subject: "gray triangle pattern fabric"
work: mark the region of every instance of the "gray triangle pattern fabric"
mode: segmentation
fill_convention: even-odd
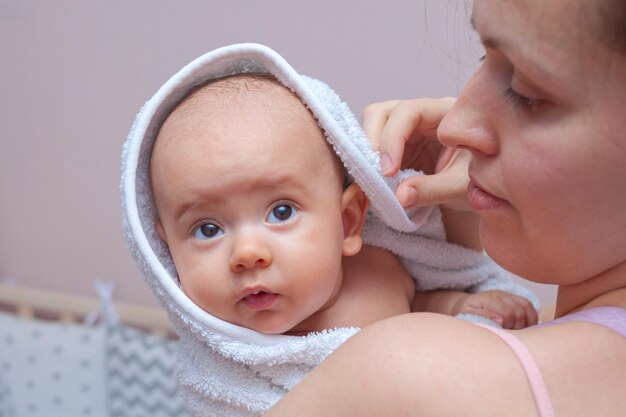
[[[106,374],[109,414],[113,416],[120,416],[186,417],[189,415],[184,402],[178,394],[173,374],[176,354],[175,342],[142,332],[123,325],[110,325],[106,327],[105,350],[105,368]]]

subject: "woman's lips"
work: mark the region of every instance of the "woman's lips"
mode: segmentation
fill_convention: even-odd
[[[261,290],[249,294],[240,300],[249,308],[253,310],[262,310],[270,308],[274,303],[278,296],[277,294]]]
[[[511,205],[506,200],[499,198],[489,193],[476,184],[475,180],[470,180],[467,192],[469,204],[473,210],[478,211],[490,209],[495,209],[508,207]]]

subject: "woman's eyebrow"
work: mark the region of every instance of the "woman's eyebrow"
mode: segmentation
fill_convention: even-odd
[[[499,49],[500,45],[502,44],[492,37],[485,37],[481,36],[481,41],[485,47],[492,49]],[[474,14],[473,12],[470,18],[470,24],[473,30],[477,32],[478,32],[475,22]]]
[[[537,74],[545,79],[547,84],[548,83],[555,87],[561,85],[560,79],[555,76],[559,73],[559,67],[555,64],[548,60],[539,61],[536,59],[530,59],[527,48],[526,49],[518,43],[512,42],[508,39],[500,37],[495,37],[491,35],[483,35],[477,29],[475,17],[475,13],[472,13],[470,20],[471,27],[480,35],[482,45],[486,48],[501,51],[516,63],[516,67],[518,66],[524,69],[523,73],[526,75],[535,74],[533,79],[537,78]]]

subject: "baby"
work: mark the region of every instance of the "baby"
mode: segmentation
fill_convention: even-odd
[[[123,149],[121,187],[125,238],[145,280],[166,310],[179,337],[176,367],[177,388],[194,416],[261,416],[339,346],[366,325],[383,318],[412,311],[434,311],[457,315],[468,311],[476,321],[488,316],[506,327],[521,327],[534,321],[535,313],[529,303],[502,290],[536,301],[532,293],[512,281],[510,275],[482,253],[446,242],[439,211],[429,207],[406,213],[395,197],[394,190],[402,177],[384,178],[380,172],[380,156],[374,152],[353,113],[326,84],[298,74],[279,54],[261,44],[237,44],[214,50],[197,58],[172,76],[139,111]]]
[[[159,235],[167,244],[183,290],[190,299],[207,312],[228,322],[264,333],[302,335],[338,327],[360,327],[397,314],[426,310],[455,315],[465,313],[480,314],[509,328],[519,328],[536,322],[536,314],[529,300],[500,291],[490,291],[473,294],[454,291],[416,292],[414,281],[394,255],[381,249],[363,245],[361,235],[368,212],[367,198],[356,183],[348,184],[343,167],[312,114],[295,94],[268,74],[246,74],[220,78],[196,87],[174,108],[160,128],[150,161],[151,182],[158,215],[156,226]]]

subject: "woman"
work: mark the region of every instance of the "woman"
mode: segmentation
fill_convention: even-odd
[[[437,175],[400,187],[398,197],[405,206],[437,202],[456,208],[463,205],[458,192],[467,174],[459,169],[471,154],[466,201],[480,216],[480,238],[488,254],[505,268],[532,281],[559,284],[555,322],[503,334],[451,318],[426,313],[399,316],[372,325],[348,341],[315,370],[268,414],[272,415],[374,416],[387,415],[442,416],[626,416],[626,199],[626,4],[619,0],[574,1],[570,0],[475,0],[472,21],[486,48],[486,58],[453,106],[451,100],[388,102],[370,108],[363,118],[367,132],[381,145],[384,172],[394,172],[401,164],[423,168],[424,144],[436,127],[438,140],[454,151],[443,151],[436,165]]]

